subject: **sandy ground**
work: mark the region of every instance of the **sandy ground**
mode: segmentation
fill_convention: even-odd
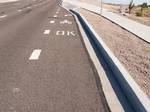
[[[134,20],[140,23],[145,25],[150,26],[150,17],[137,17],[133,15],[126,14],[125,18],[126,17],[130,19]]]
[[[93,27],[95,30],[100,36],[115,55],[120,61],[127,70],[131,75],[135,81],[139,84],[142,89],[149,97],[150,99],[150,44],[147,43],[140,39],[134,35],[123,29],[117,25],[102,17],[101,17],[98,15],[88,11],[81,9],[80,11]]]

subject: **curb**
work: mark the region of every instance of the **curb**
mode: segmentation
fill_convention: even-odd
[[[112,86],[111,85],[110,81],[109,83],[109,78],[108,80],[106,73],[105,75],[105,71],[99,62],[99,61],[91,44],[81,25],[76,15],[74,14],[66,8],[60,5],[59,6],[63,8],[71,14],[73,15],[76,21],[80,31],[83,38],[82,38],[86,49],[89,55],[91,61],[93,65],[96,70],[98,77],[97,81],[98,80],[102,81],[101,82],[103,94],[107,103],[107,106],[111,112],[124,112],[124,110],[118,99],[118,98],[115,93]]]
[[[150,112],[150,102],[148,98],[145,94],[140,88],[137,84],[132,78],[130,75],[125,69],[119,61],[110,50],[103,41],[96,33],[85,19],[78,13],[74,11],[72,11],[78,18],[81,24],[85,24],[83,25],[86,26],[86,31],[91,34],[93,39],[99,48],[101,50],[98,52],[101,52],[103,56],[105,61],[114,74],[113,74],[115,78],[119,84],[121,88],[122,89],[124,94],[131,105],[136,112]]]
[[[101,64],[100,64],[98,59],[92,46],[87,36],[82,27],[82,26],[79,21],[77,17],[74,14],[75,20],[76,20],[82,36],[83,38],[84,43],[89,55],[92,62],[98,74],[99,78],[100,79],[97,79],[101,81],[102,89],[108,105],[111,112],[123,112],[124,110],[117,97],[112,87],[110,81],[109,83],[109,79],[108,79],[104,69],[100,69],[102,68]]]

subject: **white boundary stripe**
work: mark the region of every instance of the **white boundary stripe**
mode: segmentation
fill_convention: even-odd
[[[29,59],[30,60],[38,60],[41,53],[41,49],[37,49],[33,50],[33,51]]]
[[[44,33],[46,35],[50,33],[50,30],[45,30]]]
[[[53,20],[49,22],[51,23],[51,24],[56,22]]]
[[[0,15],[0,19],[3,18],[7,17],[7,15],[2,15],[1,17]]]

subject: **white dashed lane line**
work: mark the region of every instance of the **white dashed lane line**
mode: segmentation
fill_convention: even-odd
[[[52,16],[55,17],[59,17],[56,15]]]
[[[52,24],[56,22],[53,20],[49,22]]]
[[[7,17],[7,15],[2,15],[1,17],[0,15],[0,19],[3,18]]]
[[[32,7],[27,7],[27,9],[30,9]]]
[[[38,60],[42,50],[40,49],[37,49],[33,50],[33,51],[30,57],[29,56],[29,60]]]
[[[50,30],[45,30],[44,33],[46,35],[50,33]]]
[[[16,11],[20,12],[23,10],[20,9]]]

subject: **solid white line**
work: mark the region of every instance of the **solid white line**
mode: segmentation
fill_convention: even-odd
[[[41,53],[41,49],[37,49],[33,50],[33,51],[29,59],[30,60],[38,60]]]
[[[46,35],[50,33],[50,30],[45,30],[44,33]]]
[[[0,19],[3,18],[7,17],[7,15],[2,15],[1,17],[0,15]]]
[[[51,24],[55,23],[55,21],[51,20],[53,21],[50,21]]]

